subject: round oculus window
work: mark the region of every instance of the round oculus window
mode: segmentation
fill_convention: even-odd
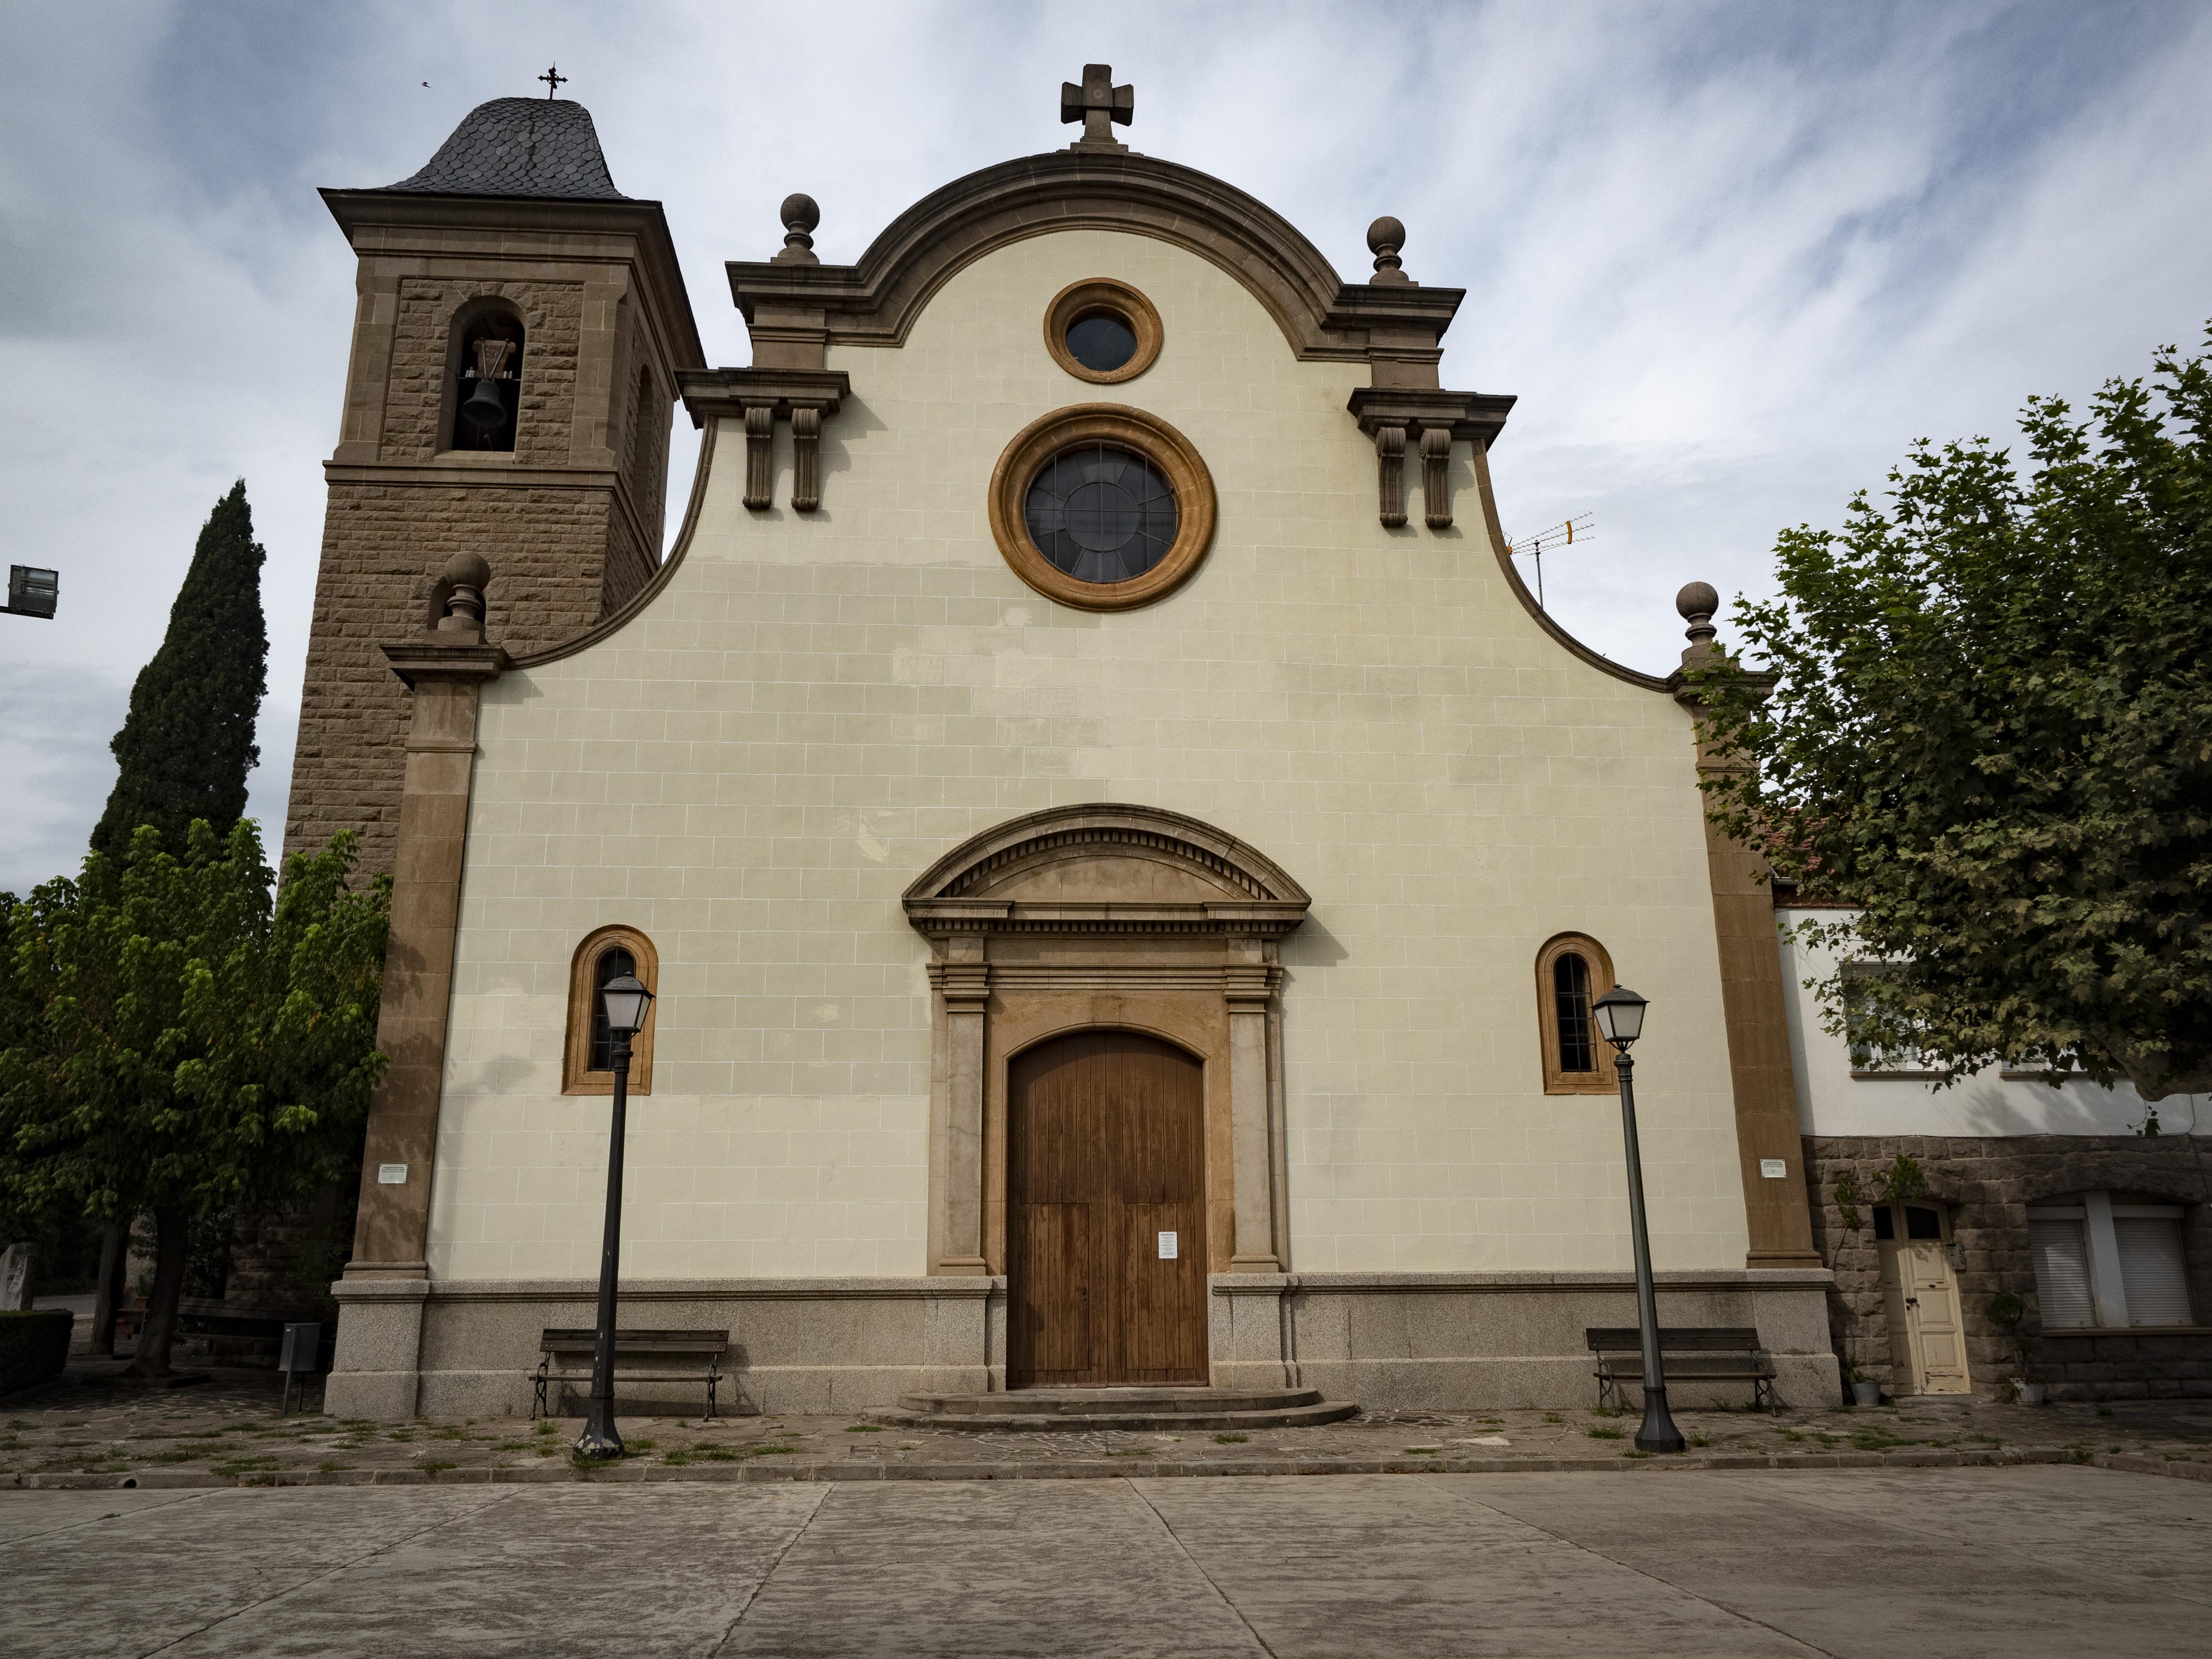
[[[1039,553],[1079,581],[1100,584],[1133,581],[1166,557],[1181,525],[1173,486],[1148,458],[1115,444],[1090,443],[1063,450],[1036,470],[1021,514]]]
[[[1066,408],[1035,419],[1010,442],[994,470],[988,495],[989,525],[1000,551],[1022,580],[1058,603],[1085,610],[1119,611],[1150,604],[1172,592],[1197,569],[1212,539],[1217,509],[1212,481],[1203,461],[1187,438],[1154,414],[1128,406],[1096,404]]]
[[[1136,355],[1139,345],[1135,331],[1124,318],[1103,311],[1079,319],[1067,328],[1064,339],[1070,356],[1096,374],[1110,374],[1124,368]]]
[[[1044,341],[1054,360],[1071,376],[1101,385],[1127,381],[1147,369],[1159,355],[1164,333],[1158,311],[1139,289],[1113,278],[1093,278],[1071,284],[1055,295],[1044,315]]]

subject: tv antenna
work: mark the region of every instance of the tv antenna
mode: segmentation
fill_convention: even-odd
[[[1510,556],[1530,556],[1534,561],[1539,609],[1545,607],[1541,560],[1544,554],[1593,539],[1595,532],[1592,514],[1584,513],[1525,538],[1509,539],[1506,548]]]

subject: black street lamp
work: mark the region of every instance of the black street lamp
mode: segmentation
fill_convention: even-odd
[[[1620,1088],[1641,1344],[1644,1418],[1633,1442],[1638,1449],[1648,1452],[1683,1453],[1686,1442],[1670,1417],[1666,1395],[1632,1087],[1633,1062],[1627,1050],[1639,1038],[1647,1001],[1633,992],[1617,985],[1597,1000],[1593,1012],[1602,1036],[1616,1051],[1616,1069]]]
[[[625,1451],[616,1425],[612,1383],[627,1091],[633,1035],[642,1027],[653,996],[640,981],[626,973],[610,981],[600,993],[612,1041],[611,1064],[614,1078],[602,1260],[599,1288],[592,1391],[585,1427],[574,1446],[576,1456],[587,1459],[617,1459]]]

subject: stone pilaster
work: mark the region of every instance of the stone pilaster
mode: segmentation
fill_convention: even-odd
[[[338,1291],[342,1307],[338,1358],[329,1386],[328,1409],[337,1414],[385,1419],[413,1415],[421,1323],[420,1301],[428,1290],[427,1237],[481,688],[507,665],[506,652],[483,640],[482,593],[489,576],[483,559],[464,556],[448,564],[447,614],[434,633],[382,648],[393,670],[412,690],[378,1041],[389,1062],[369,1108],[354,1254]]]

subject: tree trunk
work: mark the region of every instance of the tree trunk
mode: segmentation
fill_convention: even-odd
[[[114,1326],[123,1299],[127,1266],[130,1223],[128,1218],[110,1221],[104,1224],[102,1249],[92,1321],[91,1353],[112,1358],[114,1352]]]
[[[189,1218],[185,1209],[167,1206],[154,1211],[156,1233],[156,1265],[154,1284],[135,1358],[128,1370],[131,1376],[165,1376],[170,1374],[169,1362],[185,1273],[190,1243]]]

